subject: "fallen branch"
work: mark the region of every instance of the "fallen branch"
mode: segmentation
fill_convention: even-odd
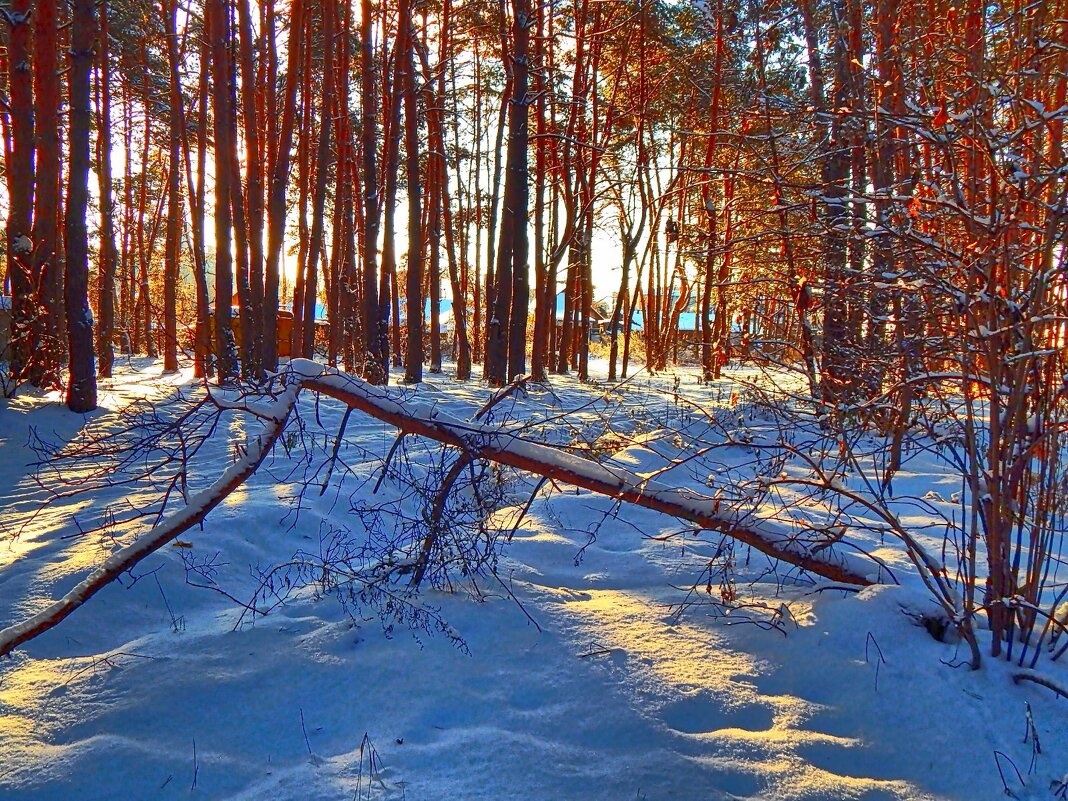
[[[1023,670],[1013,673],[1013,679],[1014,683],[1018,684],[1023,681],[1034,683],[1044,687],[1050,690],[1056,694],[1068,700],[1068,688],[1051,678],[1035,671],[1031,670]]]
[[[283,374],[286,390],[271,404],[254,412],[265,425],[259,435],[249,441],[243,454],[215,483],[191,498],[187,506],[169,516],[126,547],[115,552],[98,568],[59,600],[28,619],[0,631],[0,657],[61,622],[96,593],[164,545],[204,519],[209,512],[254,474],[284,429],[302,388],[335,398],[351,408],[391,424],[405,434],[414,434],[462,449],[466,458],[489,460],[690,521],[704,529],[720,532],[773,557],[835,582],[861,586],[877,583],[879,568],[853,554],[842,554],[799,539],[781,524],[727,508],[696,493],[650,481],[620,467],[608,467],[539,443],[523,440],[517,432],[502,426],[462,421],[428,405],[394,397],[388,391],[309,360],[296,359]]]
[[[226,470],[212,485],[193,496],[185,507],[166,518],[132,543],[109,556],[105,562],[60,599],[26,620],[0,630],[0,656],[8,655],[13,649],[57,625],[99,591],[147,557],[204,519],[217,505],[255,473],[283,430],[299,393],[300,385],[294,384],[288,388],[267,411],[255,415],[265,422],[264,430],[254,439],[250,437],[243,455]]]
[[[770,556],[809,571],[831,581],[863,586],[878,583],[878,567],[867,561],[802,541],[782,524],[743,513],[693,492],[649,481],[624,468],[602,465],[539,443],[527,441],[506,427],[461,421],[433,407],[397,400],[383,390],[344,373],[326,372],[322,366],[307,360],[296,360],[289,366],[305,387],[331,397],[410,434],[418,435],[460,448],[470,457],[485,459],[567,483],[592,492],[659,511],[730,536]]]

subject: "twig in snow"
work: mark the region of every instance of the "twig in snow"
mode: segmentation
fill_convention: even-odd
[[[365,732],[359,748],[359,760],[357,778],[357,784],[353,797],[353,801],[360,801],[360,799],[370,799],[372,795],[372,784],[377,783],[384,791],[387,787],[380,775],[383,768],[380,757],[367,732]],[[364,788],[364,767],[366,763],[367,769],[367,784]]]
[[[593,646],[597,643],[591,643],[590,648],[587,652],[579,654],[578,657],[583,659],[608,655],[612,654],[616,649],[609,647],[605,647],[594,649]]]
[[[1000,760],[1004,759],[1012,766],[1022,787],[1026,787],[1026,782],[1012,759],[1000,751],[994,750],[995,761],[1003,786],[1004,792],[1007,796],[1015,798],[1016,794],[1009,788],[1002,769]]]
[[[1038,755],[1042,753],[1039,737],[1034,721],[1032,708],[1029,702],[1025,702],[1026,718],[1026,725],[1024,738],[1023,742],[1026,744],[1030,741],[1032,745],[1032,753],[1031,760],[1028,771],[1028,776],[1033,773]]]
[[[870,630],[867,634],[865,646],[865,660],[867,664],[869,660],[869,645],[874,645],[879,657],[875,664],[875,688],[878,692],[878,685],[880,665],[886,663],[885,658],[877,641]]]
[[[337,461],[339,451],[349,419],[353,410],[351,407],[347,407],[339,427],[339,431],[335,438],[331,456],[328,465],[327,470],[320,489],[320,497],[325,493],[334,470],[335,465]]]
[[[1056,780],[1051,781],[1050,789],[1053,791],[1055,798],[1065,799],[1068,798],[1068,773],[1060,780]]]
[[[310,742],[306,728],[302,707],[299,710],[301,726],[307,749],[310,756],[313,756],[313,752],[311,747]]]
[[[196,742],[194,737],[193,742],[193,755],[194,769],[192,783],[190,789],[191,791],[196,789],[198,781],[199,769],[199,764],[198,760]]]

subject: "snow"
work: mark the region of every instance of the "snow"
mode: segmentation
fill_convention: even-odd
[[[486,584],[483,596],[429,590],[422,600],[447,622],[447,634],[384,628],[371,614],[350,619],[336,599],[309,586],[260,619],[235,627],[242,610],[218,594],[187,585],[182,556],[215,564],[217,585],[246,600],[262,568],[320,548],[339,527],[360,533],[347,499],[362,483],[306,497],[296,518],[293,486],[282,480],[303,470],[288,444],[176,546],[156,550],[118,584],[109,585],[68,620],[0,661],[0,796],[4,801],[131,798],[278,799],[806,799],[993,799],[1005,797],[997,760],[1015,797],[1047,800],[1068,768],[1068,705],[1018,667],[988,658],[979,672],[966,669],[967,648],[931,638],[922,621],[943,616],[898,545],[873,531],[849,536],[892,566],[902,585],[845,590],[826,584],[777,582],[766,556],[712,533],[695,536],[661,513],[570,488],[536,497],[500,560],[505,587]],[[616,392],[557,378],[551,395],[535,387],[493,411],[523,425],[559,415],[559,442],[577,440],[611,421],[628,436],[598,463],[523,439],[523,427],[469,422],[490,391],[478,384],[431,375],[418,391],[361,387],[379,403],[485,441],[606,480],[641,481],[645,491],[713,508],[719,489],[729,493],[750,457],[746,443],[728,444],[691,463],[678,460],[708,428],[673,402],[673,378],[640,376]],[[31,477],[30,428],[63,442],[118,423],[117,409],[144,395],[162,404],[189,375],[161,376],[160,364],[135,360],[102,390],[104,408],[87,419],[66,412],[58,395],[22,394],[0,406],[0,628],[41,610],[137,540],[75,534],[110,498],[53,504],[22,528],[45,495]],[[226,424],[198,456],[190,500],[255,459],[256,438],[291,395],[244,412],[237,396],[220,392]],[[909,460],[894,483],[896,497],[932,495],[924,505],[895,507],[896,519],[934,554],[958,481],[928,452]],[[372,478],[396,437],[396,429],[355,412],[348,423],[344,454],[353,471]],[[339,403],[304,392],[299,401],[305,439],[325,460],[344,411]],[[723,406],[746,372],[701,387],[684,371],[680,391],[706,410]],[[731,559],[746,606],[725,612],[716,578],[706,595],[702,570]],[[495,521],[508,529],[532,484],[519,480]],[[295,361],[290,370],[306,379],[345,382],[312,363]],[[1031,772],[1032,745],[1023,741],[1028,703],[1042,747]],[[1063,664],[1042,662],[1037,678],[1068,686]],[[787,520],[761,507],[769,531],[790,532]],[[428,444],[406,452],[430,465],[441,450]],[[759,421],[746,419],[744,427],[762,435]],[[236,460],[233,443],[252,443]]]

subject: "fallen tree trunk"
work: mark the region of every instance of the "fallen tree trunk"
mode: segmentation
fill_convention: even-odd
[[[504,426],[459,420],[431,406],[396,398],[390,391],[306,359],[292,360],[283,376],[287,389],[263,410],[237,405],[264,421],[263,431],[247,442],[244,454],[208,487],[192,497],[188,504],[112,555],[97,569],[60,599],[26,620],[0,630],[0,656],[55,626],[119,576],[205,518],[211,510],[254,474],[284,429],[301,390],[306,389],[335,398],[348,406],[392,425],[405,434],[422,436],[461,449],[467,458],[488,460],[563,482],[611,498],[653,509],[736,539],[772,557],[835,582],[863,586],[879,582],[879,566],[854,554],[841,554],[825,544],[801,539],[780,523],[733,509],[693,492],[652,482],[620,467],[601,465],[542,444],[521,439],[518,433]]]
[[[7,655],[15,648],[57,625],[99,591],[147,557],[204,519],[210,511],[254,474],[282,432],[299,394],[300,385],[292,385],[268,409],[255,415],[265,422],[264,430],[255,438],[250,437],[246,445],[244,455],[227,469],[213,484],[190,498],[186,506],[172,514],[127,546],[120,549],[107,558],[104,563],[61,598],[30,618],[0,631],[0,657]]]
[[[726,505],[693,492],[651,482],[621,467],[605,466],[540,443],[520,439],[518,433],[497,425],[483,425],[459,420],[432,408],[399,401],[385,391],[344,373],[324,372],[320,364],[298,359],[291,366],[305,387],[331,397],[410,434],[418,435],[460,448],[471,457],[485,459],[557,480],[592,492],[659,511],[739,540],[774,558],[792,564],[832,581],[864,586],[878,583],[878,567],[869,561],[836,552],[819,544],[799,539],[777,522],[739,513]]]

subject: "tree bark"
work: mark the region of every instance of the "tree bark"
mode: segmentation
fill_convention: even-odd
[[[296,112],[297,88],[301,79],[304,44],[305,9],[304,0],[293,0],[290,11],[290,24],[283,103],[276,153],[273,163],[267,205],[268,241],[265,266],[263,330],[264,367],[268,370],[275,370],[278,364],[277,341],[277,317],[279,305],[280,262],[285,235],[287,203],[286,197],[290,171]],[[273,40],[273,28],[270,33]]]
[[[310,358],[314,353],[316,322],[315,312],[318,298],[318,275],[320,258],[326,264],[324,238],[326,193],[331,162],[331,135],[334,127],[332,115],[334,84],[334,16],[337,8],[334,0],[327,0],[322,6],[324,51],[321,110],[319,124],[319,138],[316,157],[316,177],[313,200],[312,225],[305,275],[303,300],[304,308],[301,331],[302,339],[296,352]],[[334,325],[338,322],[331,320],[329,324]]]
[[[65,401],[71,411],[83,413],[96,409],[97,390],[93,348],[92,316],[88,296],[89,272],[88,235],[86,222],[89,196],[88,181],[91,159],[90,77],[94,58],[93,47],[96,37],[95,0],[74,0],[71,30],[69,80],[70,115],[68,192],[65,207],[65,231],[67,247],[65,293],[67,337],[69,349],[69,380]]]
[[[166,231],[164,282],[164,372],[176,372],[178,368],[177,353],[177,314],[176,303],[177,287],[180,276],[180,228],[184,215],[181,207],[180,184],[180,159],[182,115],[177,38],[177,6],[175,1],[162,0],[161,13],[164,21],[169,70],[170,99],[169,128],[169,165],[167,179],[168,213]]]
[[[32,0],[13,0],[7,18],[10,28],[7,59],[9,71],[11,150],[11,164],[7,174],[9,209],[6,225],[7,258],[12,292],[12,319],[11,332],[12,354],[11,368],[13,376],[22,377],[34,358],[34,319],[36,315],[36,302],[33,278],[33,242],[31,238],[35,179],[34,110],[32,72]]]
[[[529,200],[528,147],[530,29],[534,24],[530,0],[512,0],[513,16],[513,42],[512,57],[513,97],[509,112],[508,170],[505,191],[505,206],[502,224],[513,227],[511,262],[511,308],[508,332],[508,365],[505,380],[526,374],[526,349],[529,306],[529,262],[528,209]]]
[[[214,318],[217,364],[219,380],[225,381],[237,375],[237,362],[232,327],[233,264],[231,252],[232,232],[231,199],[233,177],[231,173],[230,147],[232,106],[230,89],[229,18],[226,0],[207,0],[208,35],[211,42],[212,100],[214,119],[216,185],[215,190],[215,309]]]
[[[362,260],[362,285],[361,316],[364,353],[358,361],[365,362],[365,376],[372,384],[385,384],[388,378],[389,362],[388,336],[379,311],[377,250],[380,226],[379,191],[377,156],[378,136],[373,43],[372,39],[373,15],[371,0],[361,0],[360,43],[361,71],[361,135],[363,175],[364,233]]]
[[[59,234],[61,183],[60,100],[58,53],[58,5],[56,0],[37,0],[34,16],[35,39],[34,58],[34,106],[36,111],[35,136],[37,151],[33,220],[33,281],[37,291],[37,310],[35,330],[35,345],[28,377],[32,384],[42,387],[59,385],[60,366],[63,359],[63,268],[59,252]]]
[[[98,75],[100,124],[96,144],[100,198],[101,233],[98,266],[97,318],[97,338],[98,376],[110,379],[113,370],[114,352],[112,341],[115,323],[115,272],[119,260],[115,239],[115,202],[112,177],[111,74],[108,20],[108,0],[101,0],[100,7],[99,71]]]
[[[407,315],[407,343],[405,365],[405,383],[417,383],[422,380],[423,354],[423,309],[421,255],[422,248],[421,181],[419,156],[418,98],[416,89],[414,56],[415,36],[412,13],[412,0],[401,0],[398,38],[404,43],[397,54],[401,60],[404,104],[404,126],[408,207],[408,247],[406,293]]]
[[[392,59],[385,58],[386,44],[383,40],[383,107],[386,112],[385,147],[383,170],[384,190],[382,269],[379,292],[379,322],[382,337],[388,337],[388,343],[383,347],[388,359],[391,354],[394,366],[399,366],[401,346],[397,286],[396,214],[400,167],[401,109],[403,101],[402,58],[402,34],[398,31],[394,41]],[[388,382],[388,370],[383,382]]]
[[[257,95],[257,73],[253,54],[254,46],[250,0],[237,0],[240,37],[239,56],[241,79],[241,99],[246,171],[246,191],[244,197],[247,237],[247,276],[249,292],[249,310],[242,318],[248,322],[251,336],[249,351],[253,361],[248,370],[258,378],[262,376],[267,336],[275,337],[274,326],[268,333],[265,329],[264,298],[264,169],[265,149],[261,141],[261,120]],[[237,191],[235,198],[242,196]]]

